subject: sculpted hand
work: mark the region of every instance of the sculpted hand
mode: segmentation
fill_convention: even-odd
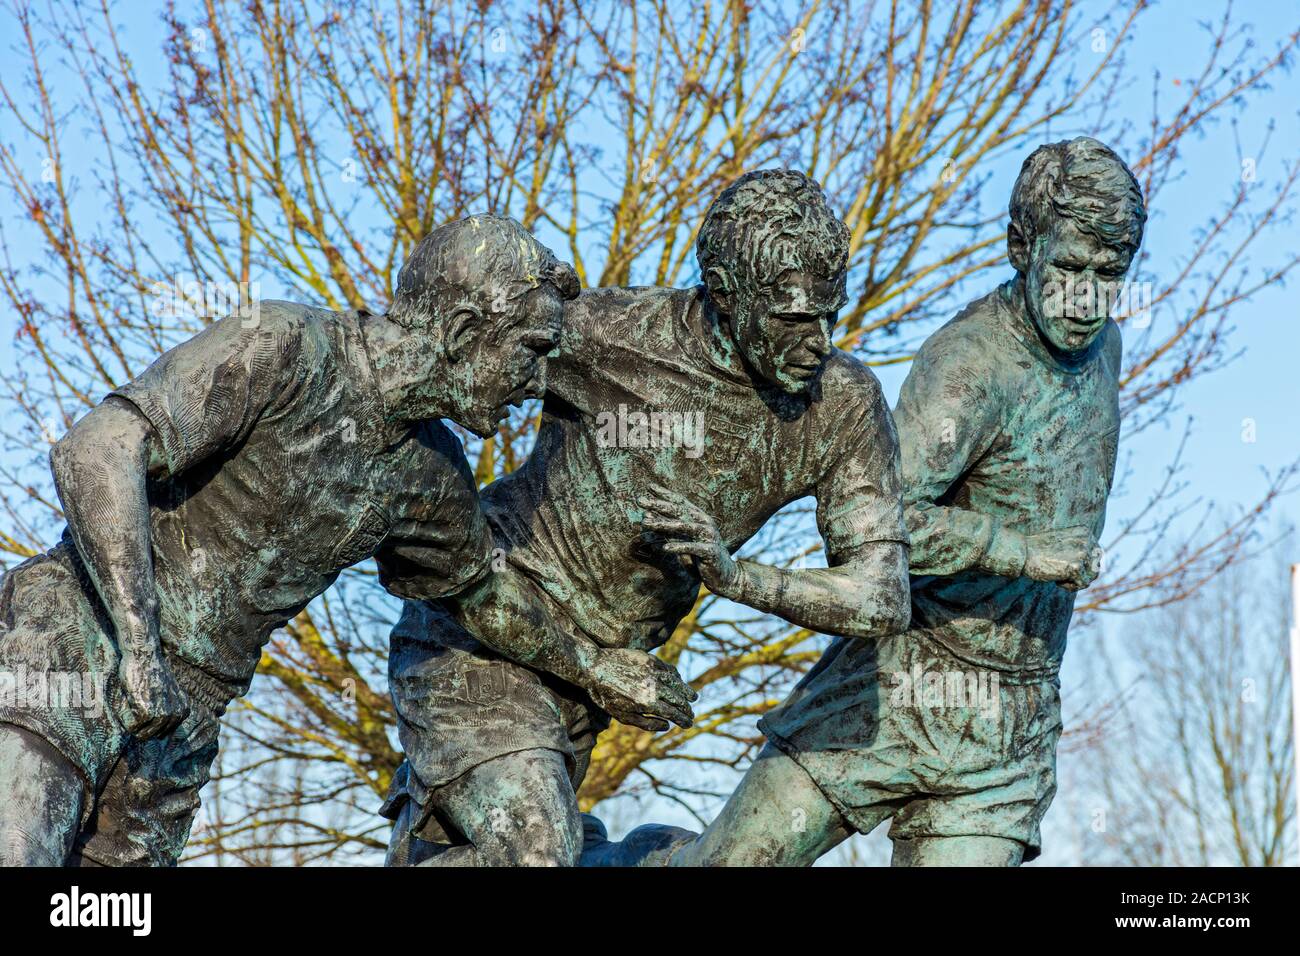
[[[189,711],[190,705],[160,655],[159,654],[125,655],[120,667],[120,674],[131,715],[127,728],[128,732],[141,739],[166,736],[179,725]]]
[[[683,564],[696,572],[713,593],[726,597],[734,597],[739,588],[741,572],[722,539],[716,522],[713,518],[678,494],[660,486],[651,485],[652,495],[639,496],[636,503],[646,512],[642,523],[644,530],[665,540],[661,545],[664,551],[676,555]]]
[[[1099,573],[1102,553],[1090,531],[1083,526],[1031,535],[1026,540],[1026,560],[1024,574],[1034,580],[1057,583],[1068,590],[1080,590],[1089,586]]]
[[[647,653],[630,649],[602,648],[588,671],[589,682],[586,688],[595,703],[621,722],[650,731],[669,730],[669,720],[687,729],[694,723],[690,703],[699,696],[681,678],[676,669]]]

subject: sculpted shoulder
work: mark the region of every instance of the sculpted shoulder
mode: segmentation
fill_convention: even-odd
[[[1010,348],[1013,339],[997,302],[999,291],[994,292],[973,301],[926,339],[915,358],[916,362],[940,362],[944,364],[967,364],[992,367],[1002,364],[1000,360],[1014,353]]]
[[[263,300],[256,303],[256,314],[252,316],[231,316],[230,319],[237,319],[245,328],[263,330],[271,332],[298,332],[314,321],[319,322],[322,316],[330,314],[306,305],[280,300]]]
[[[1005,399],[1013,400],[1017,390],[1016,379],[1026,374],[1031,366],[1007,321],[1007,316],[996,298],[1000,293],[996,291],[972,302],[948,322],[928,337],[916,354],[900,395],[898,412],[910,415],[930,415],[937,404],[964,409],[967,415],[978,410],[996,417]]]
[[[855,407],[868,411],[873,408],[886,405],[881,384],[874,372],[864,363],[851,354],[836,348],[827,357],[821,379],[821,386],[824,397],[831,399],[836,408]]]
[[[577,299],[565,303],[564,318],[566,335],[575,334],[586,340],[616,345],[627,345],[629,341],[644,341],[647,337],[671,331],[674,317],[679,316],[697,296],[696,290],[661,287],[603,287],[582,291]]]

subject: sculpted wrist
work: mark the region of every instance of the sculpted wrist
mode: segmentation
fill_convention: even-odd
[[[573,684],[589,689],[596,682],[592,673],[598,662],[600,648],[595,645],[579,641],[574,644],[574,658],[578,673],[569,678]],[[565,678],[567,675],[556,675]]]
[[[1028,554],[1028,544],[1024,535],[999,527],[994,532],[983,562],[985,570],[1001,576],[1014,578],[1022,575],[1026,566]]]
[[[132,658],[144,659],[161,656],[161,647],[157,629],[141,614],[131,613],[115,625],[118,652],[123,659]]]
[[[728,585],[722,590],[718,592],[719,596],[729,599],[736,603],[748,605],[747,587],[748,577],[744,562],[734,561],[734,572]]]

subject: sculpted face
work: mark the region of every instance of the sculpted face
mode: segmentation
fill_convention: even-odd
[[[807,391],[819,375],[825,360],[832,349],[831,335],[839,309],[846,303],[844,274],[831,280],[791,269],[783,274],[773,288],[744,288],[729,297],[730,312],[736,343],[752,369],[763,379],[792,394]]]
[[[518,407],[527,398],[542,397],[545,393],[545,359],[559,344],[563,312],[561,295],[551,283],[544,283],[513,299],[492,304],[492,314],[480,317],[469,313],[463,323],[460,314],[453,318],[449,351],[460,379],[454,390],[459,410],[452,418],[480,437],[493,435],[512,407]]]
[[[1013,262],[1024,278],[1025,301],[1028,312],[1045,340],[1056,350],[1067,355],[1086,350],[1101,332],[1110,316],[1133,257],[1132,251],[1106,244],[1096,237],[1082,230],[1067,216],[1055,218],[1048,234],[1037,237],[1021,263]]]

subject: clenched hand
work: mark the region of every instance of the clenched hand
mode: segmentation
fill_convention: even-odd
[[[665,552],[675,555],[685,564],[694,570],[713,593],[726,597],[734,597],[738,589],[741,572],[721,537],[717,522],[708,514],[680,495],[661,486],[651,484],[652,494],[637,497],[637,505],[644,510],[643,528],[652,535],[664,539],[660,545]]]
[[[1026,540],[1026,561],[1024,574],[1034,580],[1057,583],[1067,590],[1081,590],[1091,584],[1099,574],[1102,552],[1091,532],[1082,526],[1030,535]]]
[[[681,678],[676,669],[650,654],[635,650],[618,648],[602,648],[588,672],[587,690],[595,703],[620,722],[651,731],[669,730],[669,721],[688,729],[694,721],[690,705],[698,696]]]
[[[120,676],[130,712],[130,720],[126,729],[133,735],[142,739],[166,736],[177,727],[189,712],[190,705],[161,656],[145,653],[125,656],[120,666]]]

